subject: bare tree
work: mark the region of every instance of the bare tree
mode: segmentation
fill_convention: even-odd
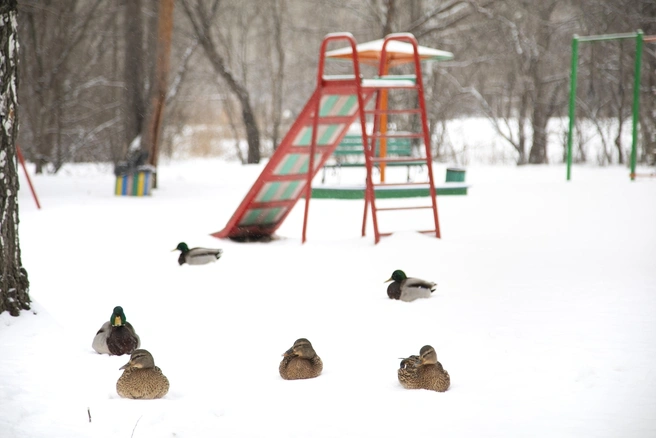
[[[16,143],[18,128],[18,46],[17,17],[17,0],[5,0],[0,6],[0,147],[0,313],[7,311],[13,316],[18,316],[21,310],[30,309],[29,283],[26,271],[22,264],[18,228],[18,192],[19,186],[16,162]]]
[[[26,86],[24,91],[27,128],[31,133],[30,142],[26,142],[26,154],[37,164],[36,172],[40,173],[48,162],[53,163],[56,171],[61,167],[65,158],[64,131],[65,127],[64,118],[71,116],[66,110],[72,91],[70,84],[78,81],[71,79],[79,73],[78,69],[70,68],[69,64],[73,55],[83,41],[102,1],[96,0],[84,9],[77,10],[77,2],[67,1],[42,3],[29,1],[20,2],[24,19],[23,41],[25,48],[21,53]]]
[[[420,14],[414,12],[412,16],[412,20],[406,28],[405,31],[413,33],[419,39],[434,36],[444,36],[446,31],[463,31],[457,27],[462,22],[471,18],[476,9],[471,6],[481,7],[493,4],[496,0],[482,0],[477,2],[464,0],[450,0],[446,1],[428,2],[432,4],[426,6],[426,11]],[[418,4],[413,7],[417,8]],[[480,20],[478,24],[480,27]]]
[[[547,123],[564,101],[562,91],[568,78],[566,70],[556,66],[567,65],[566,57],[561,49],[565,43],[564,35],[573,30],[572,11],[563,11],[568,6],[564,0],[547,0],[535,3],[524,0],[517,0],[484,7],[472,2],[472,6],[494,27],[485,29],[487,38],[491,40],[499,36],[501,50],[496,53],[496,63],[506,64],[491,73],[492,80],[500,83],[492,94],[484,93],[479,97],[499,103],[489,103],[484,111],[498,128],[498,116],[505,120],[506,132],[504,136],[518,152],[518,164],[526,164],[527,124],[532,128],[531,144],[527,162],[535,164],[547,163]],[[501,108],[506,115],[498,113]]]
[[[261,154],[260,147],[260,133],[252,107],[250,94],[248,89],[243,82],[238,79],[228,67],[226,60],[220,53],[211,31],[211,24],[214,20],[220,2],[216,0],[208,11],[202,0],[197,0],[194,7],[190,6],[191,0],[182,0],[181,2],[194,29],[197,38],[202,46],[209,61],[218,75],[222,77],[241,105],[242,120],[246,131],[248,146],[247,163],[259,163]]]

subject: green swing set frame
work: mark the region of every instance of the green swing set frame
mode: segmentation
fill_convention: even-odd
[[[641,67],[641,62],[643,47],[643,42],[656,42],[656,36],[649,36],[645,37],[642,31],[640,30],[634,33],[610,34],[604,35],[582,36],[574,35],[572,41],[571,74],[569,102],[569,123],[567,143],[567,182],[571,179],[573,132],[575,127],[576,99],[578,56],[578,51],[579,43],[631,39],[635,39],[636,43],[635,52],[634,77],[632,115],[632,144],[630,160],[630,167],[631,171],[630,176],[631,180],[635,180],[636,176],[637,145],[638,135],[639,107]]]

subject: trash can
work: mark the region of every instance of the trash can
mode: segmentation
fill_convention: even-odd
[[[120,168],[117,166],[116,173],[115,196],[150,196],[153,185],[154,167],[149,165],[145,165],[134,168]]]
[[[447,168],[446,173],[446,182],[465,182],[465,171],[464,169],[454,168]]]

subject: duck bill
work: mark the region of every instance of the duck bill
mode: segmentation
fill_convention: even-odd
[[[388,280],[384,281],[384,283],[385,283],[389,282],[393,280],[394,279],[390,277]]]
[[[293,347],[289,349],[281,356],[285,357],[288,357],[293,355]]]
[[[121,367],[120,366],[119,370],[123,370],[127,369],[130,365],[130,362],[127,363]]]

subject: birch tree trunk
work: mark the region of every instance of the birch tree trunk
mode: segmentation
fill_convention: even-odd
[[[16,141],[18,129],[17,104],[18,70],[17,68],[18,56],[17,27],[17,0],[4,0],[0,5],[0,313],[7,311],[13,316],[18,316],[21,309],[29,310],[30,299],[28,294],[29,284],[26,270],[22,267],[18,231],[18,209],[17,194],[19,186],[16,162]]]

